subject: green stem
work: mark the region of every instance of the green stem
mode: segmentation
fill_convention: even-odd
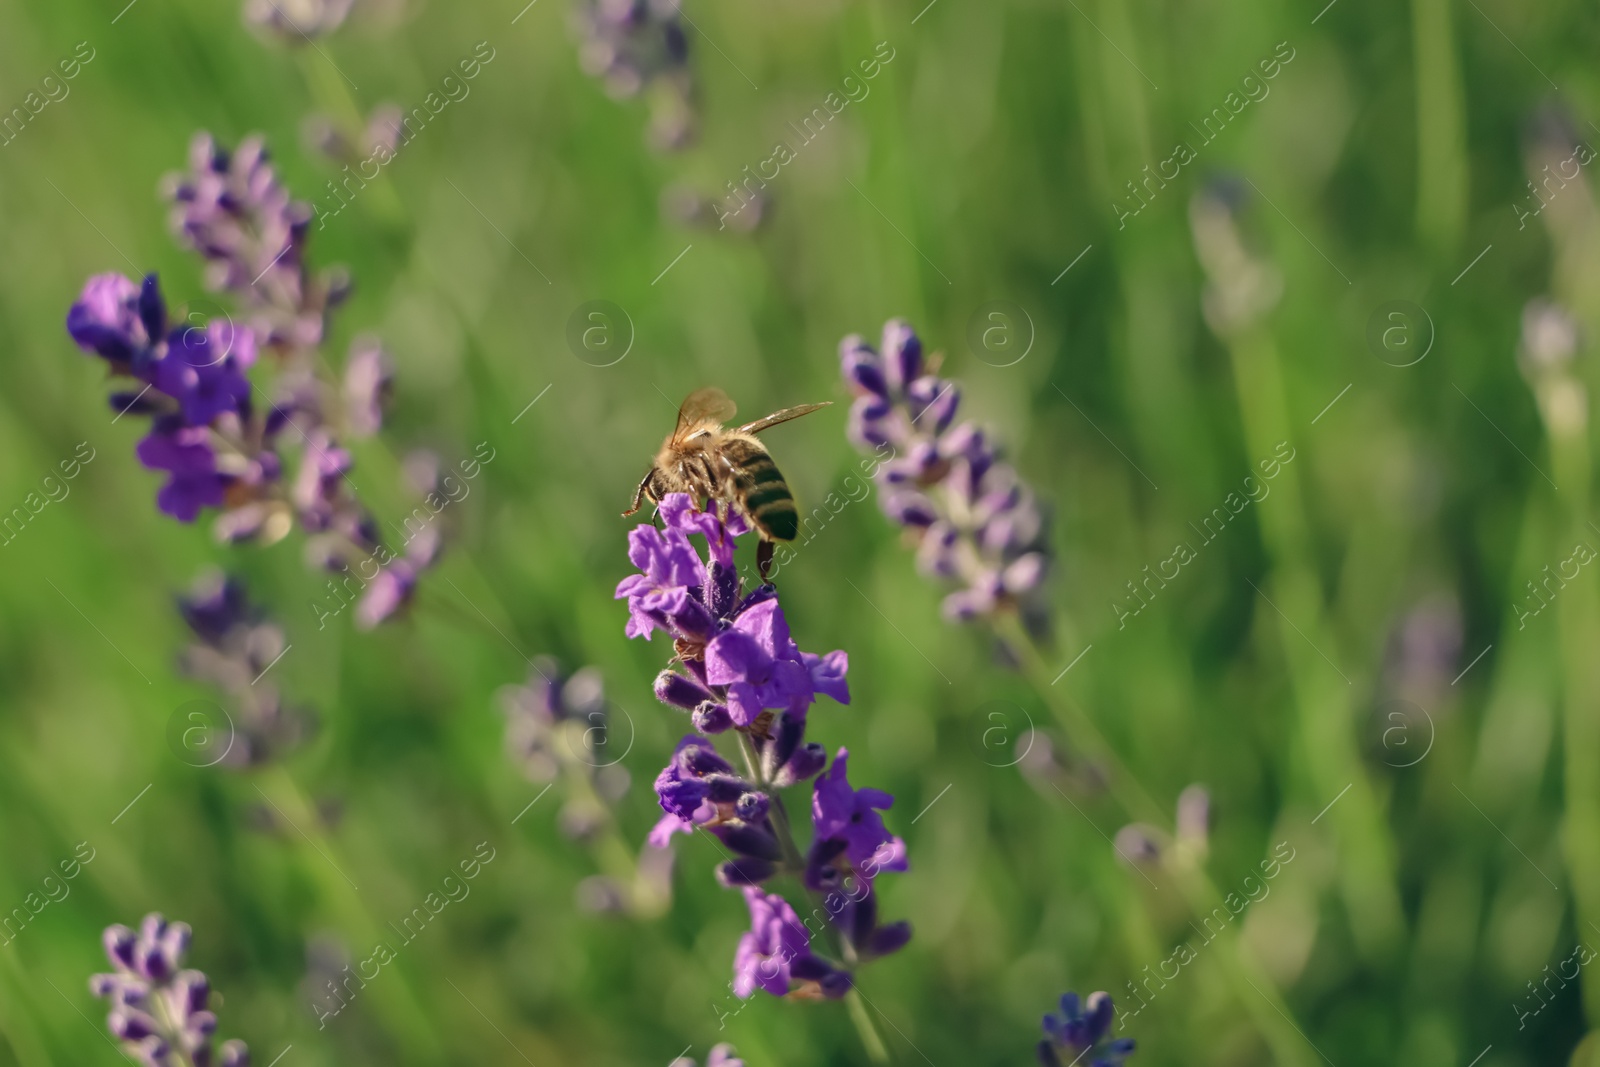
[[[352,944],[367,951],[389,935],[378,928],[345,875],[346,865],[334,860],[335,848],[321,831],[317,813],[286,770],[274,765],[263,772],[259,787],[275,811],[293,823],[291,840],[302,839],[308,848],[299,850],[306,870],[319,885],[342,929],[348,932]],[[372,1000],[385,1024],[397,1033],[426,1060],[436,1060],[443,1053],[426,1014],[404,971],[386,982],[379,973]]]
[[[1590,553],[1600,541],[1587,523],[1591,460],[1587,446],[1588,420],[1571,416],[1574,405],[1561,403],[1562,392],[1582,390],[1575,378],[1563,374],[1558,381],[1547,382],[1538,390],[1548,432],[1556,482],[1562,487],[1557,505],[1562,521],[1557,526],[1565,536],[1553,546],[1554,558],[1561,561],[1550,568],[1562,583],[1558,591],[1559,652],[1561,665],[1565,809],[1563,838],[1580,934],[1586,936],[1600,928],[1600,659],[1594,652],[1600,645],[1600,564],[1591,557],[1572,580],[1557,572],[1570,560],[1575,561],[1577,545],[1588,546]],[[1600,1026],[1600,980],[1585,975],[1582,988],[1585,1011],[1591,1026]]]
[[[335,123],[345,129],[359,141],[366,127],[366,120],[351,94],[343,77],[326,57],[315,52],[301,49],[297,53],[302,72],[307,82],[311,96],[319,107],[332,113]],[[362,179],[366,185],[377,185],[371,201],[378,215],[388,223],[401,223],[405,217],[405,210],[394,188],[386,182]]]
[[[16,1056],[20,1067],[53,1067],[53,1062],[34,1021],[37,1016],[37,1005],[29,1004],[28,1000],[37,987],[36,979],[24,972],[17,952],[8,944],[0,947],[0,959],[4,959],[4,972],[11,988],[4,1000],[4,1014],[0,1016],[0,1027]]]
[[[1296,459],[1280,359],[1269,332],[1258,324],[1226,337],[1246,444],[1253,461],[1278,463],[1276,505],[1262,505],[1258,523],[1272,571],[1257,593],[1271,605],[1258,605],[1276,623],[1294,697],[1297,739],[1309,774],[1313,803],[1319,807],[1348,789],[1349,794],[1330,815],[1329,826],[1338,836],[1340,882],[1358,949],[1374,965],[1390,962],[1405,933],[1391,836],[1357,748],[1355,686],[1328,656],[1337,652],[1334,628],[1322,594],[1300,472]]]
[[[1420,237],[1446,255],[1458,245],[1467,218],[1469,166],[1467,162],[1463,94],[1453,35],[1450,0],[1412,0],[1417,113],[1417,226]]]
[[[569,798],[603,813],[602,825],[589,840],[589,849],[597,867],[608,877],[626,889],[628,913],[637,919],[654,919],[663,915],[670,900],[641,881],[637,859],[629,844],[620,833],[612,807],[601,799],[593,784],[590,774],[593,767],[570,755],[561,758]]]
[[[739,731],[741,752],[750,778],[768,792],[770,800],[769,814],[780,846],[785,870],[801,881],[803,891],[816,909],[828,914],[826,906],[809,887],[804,886],[805,863],[794,837],[791,824],[782,800],[759,774],[760,761],[752,739],[743,731]],[[845,998],[849,1014],[873,1063],[889,1063],[889,1054],[869,1015],[857,990],[853,986]],[[830,922],[825,926],[831,947],[838,959],[853,965],[856,957],[850,945]]]
[[[880,1064],[890,1062],[890,1055],[867,1010],[863,999],[854,987],[845,997],[848,1010],[871,1060]]]
[[[1169,821],[1166,813],[1129,771],[1087,714],[1052,685],[1050,672],[1037,646],[1013,614],[997,617],[994,628],[1021,659],[1025,675],[1054,714],[1075,746],[1108,771],[1108,789],[1114,801],[1131,817],[1161,827]],[[1229,924],[1217,939],[1226,941],[1225,950],[1215,957],[1240,1003],[1272,1049],[1276,1060],[1287,1067],[1311,1067],[1320,1062],[1320,1054],[1295,1024],[1277,984],[1246,951]],[[1224,897],[1203,869],[1198,867],[1177,881],[1191,910],[1198,915],[1208,915],[1224,905]]]

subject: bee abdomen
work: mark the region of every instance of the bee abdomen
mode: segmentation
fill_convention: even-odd
[[[746,512],[761,531],[776,540],[794,540],[798,530],[798,513],[791,493],[782,475],[769,454],[753,451],[742,458],[737,480]]]

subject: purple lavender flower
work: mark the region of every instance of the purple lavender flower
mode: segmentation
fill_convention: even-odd
[[[627,636],[650,639],[658,629],[673,638],[675,669],[662,670],[653,687],[660,701],[689,713],[696,732],[683,737],[654,785],[664,814],[650,834],[651,843],[664,848],[675,834],[702,831],[717,839],[728,858],[716,871],[722,885],[743,887],[752,915],[752,929],[741,941],[735,963],[735,992],[746,997],[759,987],[777,995],[841,996],[851,988],[851,967],[904,946],[911,936],[908,923],[879,924],[871,878],[881,870],[905,871],[905,844],[888,833],[878,812],[892,805],[892,796],[874,789],[853,790],[845,779],[847,754],[842,748],[832,770],[816,784],[813,808],[815,835],[809,859],[794,844],[779,791],[811,778],[827,766],[826,750],[805,738],[808,709],[820,693],[848,703],[848,658],[842,650],[819,656],[801,651],[792,638],[773,585],[746,590],[734,563],[737,539],[750,531],[742,518],[698,511],[685,494],[669,494],[658,508],[666,529],[641,524],[629,536],[629,557],[640,572],[619,582],[615,597],[628,600]],[[809,888],[827,893],[821,910],[840,933],[847,963],[832,963],[809,950],[809,932],[782,898],[762,891],[760,884],[781,873],[802,877]],[[714,736],[736,736],[745,756],[742,771],[716,750]],[[703,558],[690,537],[704,538]]]
[[[506,742],[508,752],[532,782],[543,783],[555,780],[564,764],[579,758],[586,767],[599,763],[591,745],[591,731],[606,729],[604,685],[597,669],[588,666],[568,675],[554,658],[543,656],[534,659],[526,684],[503,687],[497,697],[507,721]],[[580,733],[573,739],[566,728],[571,723]]]
[[[223,506],[234,482],[263,470],[256,456],[269,446],[241,445],[243,424],[251,417],[250,386],[243,373],[255,360],[254,334],[219,323],[167,327],[166,309],[154,274],[138,284],[118,274],[93,276],[67,316],[68,331],[81,348],[105,359],[113,375],[129,377],[145,386],[136,393],[112,398],[122,414],[133,410],[152,417],[152,431],[136,448],[143,466],[168,473],[169,480],[156,496],[159,508],[183,522],[193,522],[203,508]]]
[[[1042,583],[1048,567],[1043,520],[1032,493],[1009,465],[999,461],[985,434],[970,423],[952,425],[960,398],[955,383],[930,373],[916,333],[902,320],[891,320],[884,328],[879,350],[855,334],[840,343],[842,373],[857,397],[850,414],[850,436],[864,450],[892,454],[876,471],[882,509],[916,539],[918,568],[930,576],[958,581],[964,587],[944,598],[943,611],[948,619],[964,621],[1023,606]]]
[[[304,741],[315,726],[309,711],[285,706],[276,687],[263,673],[283,655],[287,647],[283,629],[268,621],[264,612],[250,602],[242,582],[217,571],[200,576],[188,594],[177,598],[178,609],[197,640],[184,651],[178,664],[183,675],[212,684],[230,700],[232,731],[221,754],[200,765],[220,764],[235,768],[257,766],[281,756]]]
[[[260,137],[246,138],[233,153],[219,146],[208,133],[199,133],[191,144],[189,172],[166,178],[166,193],[173,203],[172,224],[180,239],[207,260],[206,282],[211,289],[231,292],[253,311],[252,326],[266,345],[312,349],[323,340],[326,313],[344,297],[349,286],[341,270],[316,277],[304,264],[304,249],[313,212],[309,204],[293,200],[277,178]]]
[[[94,996],[109,1000],[108,1028],[122,1043],[124,1052],[146,1067],[166,1067],[192,1063],[196,1067],[249,1067],[248,1049],[241,1040],[226,1041],[215,1052],[211,1046],[218,1019],[208,1008],[210,985],[205,975],[197,970],[180,970],[190,939],[191,929],[184,923],[169,924],[160,914],[146,915],[138,932],[118,924],[106,928],[103,941],[114,972],[94,975],[89,982]]]
[[[630,616],[626,634],[648,638],[658,629],[672,636],[683,672],[670,672],[657,681],[656,692],[663,701],[691,712],[696,729],[709,735],[735,728],[747,735],[763,762],[762,773],[779,786],[789,786],[818,772],[826,761],[820,746],[802,745],[806,710],[820,692],[848,704],[848,657],[842,650],[819,656],[802,652],[792,639],[773,587],[765,584],[746,593],[733,562],[735,540],[749,531],[742,517],[732,515],[725,526],[714,515],[695,510],[686,494],[668,494],[659,508],[666,530],[643,524],[630,533],[630,557],[642,573],[621,580],[615,597],[628,599]],[[706,539],[708,558],[703,561],[688,540],[691,533]]]
[[[579,39],[579,64],[585,72],[602,80],[609,94],[618,98],[634,97],[647,90],[651,91],[651,139],[659,148],[676,149],[687,146],[693,135],[693,84],[688,65],[688,39],[679,20],[679,0],[586,0],[574,16],[574,28]]]
[[[133,362],[151,348],[153,338],[164,334],[164,309],[160,309],[158,292],[151,309],[155,314],[154,329],[147,328],[143,315],[144,289],[154,290],[154,275],[148,276],[143,287],[120,274],[110,273],[91,276],[80,298],[68,313],[67,330],[80,347],[98,354],[124,373],[130,373]]]
[[[399,613],[413,598],[420,573],[436,562],[440,538],[436,529],[408,541],[398,557],[379,542],[378,524],[356,497],[349,476],[354,459],[340,441],[369,436],[379,429],[392,373],[377,341],[360,337],[352,344],[343,383],[326,379],[318,354],[329,312],[349,290],[342,270],[313,274],[304,262],[311,208],[290,198],[269,162],[260,138],[249,138],[231,153],[201,132],[191,144],[190,172],[167,180],[177,234],[206,260],[208,286],[230,292],[249,310],[249,324],[237,326],[225,314],[205,322],[196,314],[171,324],[154,274],[137,283],[116,273],[92,276],[67,315],[67,331],[81,348],[105,360],[112,375],[132,380],[132,387],[112,393],[114,409],[151,417],[151,430],[136,448],[142,465],[168,475],[156,498],[159,509],[186,523],[216,508],[215,533],[224,542],[281,540],[298,523],[310,536],[306,555],[318,566],[349,576],[359,569],[365,594],[355,616],[359,627],[368,628]],[[347,4],[304,0],[282,17],[341,20]],[[259,403],[247,374],[262,354],[273,364],[273,394]],[[292,479],[285,480],[285,467],[300,452]]]
[[[670,903],[673,853],[651,842],[641,848],[636,862],[628,872],[618,871],[614,852],[622,844],[617,835],[613,807],[630,789],[630,777],[611,745],[612,715],[599,670],[589,666],[568,674],[553,656],[535,657],[526,684],[503,687],[496,696],[507,721],[505,740],[509,754],[530,781],[541,784],[563,780],[568,789],[557,821],[564,834],[577,841],[594,843],[595,853],[610,873],[590,876],[579,884],[575,893],[579,907],[590,912],[631,914],[639,918],[657,918]]]
[[[384,406],[392,389],[393,373],[391,362],[378,339],[370,337],[358,337],[351,345],[345,367],[344,390],[347,423],[351,437],[362,438],[372,436],[382,428]]]
[[[1126,1057],[1134,1050],[1135,1042],[1128,1038],[1107,1040],[1114,1011],[1112,1000],[1105,992],[1093,992],[1084,1003],[1076,993],[1069,992],[1060,997],[1060,1014],[1051,1013],[1044,1016],[1043,1027],[1046,1037],[1037,1046],[1038,1056],[1044,1067],[1061,1067],[1080,1062],[1086,1067],[1121,1067]]]
[[[840,748],[829,771],[815,780],[812,809],[816,838],[811,851],[814,858],[832,851],[829,865],[832,871],[853,870],[868,882],[879,871],[903,872],[908,869],[904,841],[887,831],[879,814],[893,805],[894,798],[888,793],[872,788],[854,790],[846,779],[848,750]],[[825,887],[820,870],[808,870],[808,880],[815,889]]]
[[[755,886],[746,886],[743,891],[751,916],[751,930],[741,937],[735,956],[733,990],[738,997],[747,998],[758,988],[777,996],[790,995],[792,982],[800,983],[797,993],[840,998],[851,989],[851,977],[810,952],[809,933],[792,908],[782,897],[765,893]]]
[[[168,482],[157,492],[157,505],[161,510],[183,522],[193,522],[203,508],[222,506],[229,480],[218,470],[218,458],[211,444],[212,438],[206,428],[187,425],[175,416],[168,416],[157,420],[150,434],[139,442],[135,452],[144,467],[168,473]]]
[[[595,807],[620,800],[630,786],[628,775],[608,749],[612,724],[601,673],[591,666],[567,674],[556,659],[544,655],[534,660],[526,684],[503,687],[497,698],[507,721],[505,740],[508,752],[529,780],[541,784],[555,781],[564,772],[587,779],[589,788],[567,799],[559,822],[574,837],[588,837],[610,818],[608,811]]]

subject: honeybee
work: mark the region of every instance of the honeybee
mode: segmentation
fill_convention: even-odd
[[[631,507],[623,516],[635,515],[646,498],[655,505],[668,493],[684,492],[708,506],[715,501],[719,515],[725,519],[730,509],[737,509],[759,533],[757,567],[765,580],[773,554],[773,541],[792,541],[798,533],[798,513],[791,491],[767,449],[755,435],[771,427],[828,406],[830,401],[786,408],[731,430],[721,425],[736,414],[736,404],[718,387],[705,387],[690,394],[681,405],[674,431],[666,438],[649,471],[640,482]]]

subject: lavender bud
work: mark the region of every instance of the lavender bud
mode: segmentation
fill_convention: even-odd
[[[122,969],[132,970],[134,965],[134,951],[136,943],[136,936],[132,930],[122,924],[115,924],[104,930],[103,941],[106,952],[112,964]]]
[[[960,396],[954,384],[931,375],[926,375],[915,380],[907,390],[913,414],[913,423],[927,432],[938,434],[944,431],[953,420],[959,404]]]
[[[1007,592],[1014,596],[1021,596],[1038,588],[1044,577],[1047,565],[1046,557],[1040,552],[1030,552],[1019,557],[1007,566],[1002,573],[1002,582]]]
[[[943,577],[955,577],[959,571],[957,560],[957,547],[959,543],[959,533],[953,525],[943,520],[937,520],[928,529],[918,546],[916,561],[919,571],[925,575]]]
[[[881,359],[859,335],[850,335],[840,343],[840,357],[843,374],[847,381],[859,389],[883,398],[887,398],[888,392]]]
[[[776,861],[781,858],[782,852],[774,833],[764,827],[751,825],[718,827],[718,835],[729,848],[739,855],[765,860]]]
[[[705,701],[696,708],[690,718],[695,729],[704,734],[711,735],[723,733],[732,727],[732,720],[726,705]]]
[[[746,857],[720,864],[716,869],[716,877],[719,883],[725,887],[753,886],[759,884],[772,877],[776,872],[776,866],[772,862],[757,858]]]
[[[938,517],[938,513],[932,502],[924,495],[913,490],[899,490],[888,495],[883,504],[884,511],[893,520],[905,526],[918,527],[927,527],[934,523]]]
[[[108,1015],[107,1024],[113,1035],[124,1041],[139,1041],[146,1037],[157,1033],[157,1022],[153,1017],[146,1013],[132,1009],[118,1007]]]
[[[1157,829],[1143,824],[1130,824],[1119,830],[1114,842],[1114,849],[1121,858],[1129,863],[1141,866],[1153,866],[1160,863],[1163,855],[1163,847],[1159,839],[1162,835]]]
[[[897,951],[908,943],[912,935],[912,927],[908,921],[898,921],[877,928],[866,942],[866,950],[875,957],[885,956]]]
[[[655,695],[662,703],[688,710],[694,710],[702,703],[711,700],[711,694],[691,679],[675,671],[665,670],[658,675],[654,684]]]
[[[826,750],[820,743],[812,742],[799,747],[781,770],[774,784],[781,786],[788,786],[809,779],[823,769],[827,760]]]
[[[921,342],[910,325],[903,320],[895,319],[889,321],[884,328],[881,347],[888,383],[892,389],[903,390],[920,375],[922,367],[922,351]]]
[[[770,800],[766,793],[755,791],[743,793],[735,804],[735,812],[739,819],[748,823],[755,823],[765,818],[769,809]]]
[[[888,424],[888,417],[891,410],[888,402],[878,397],[869,395],[857,398],[850,410],[848,420],[848,434],[851,440],[864,447],[876,448],[890,442],[891,436]]]

